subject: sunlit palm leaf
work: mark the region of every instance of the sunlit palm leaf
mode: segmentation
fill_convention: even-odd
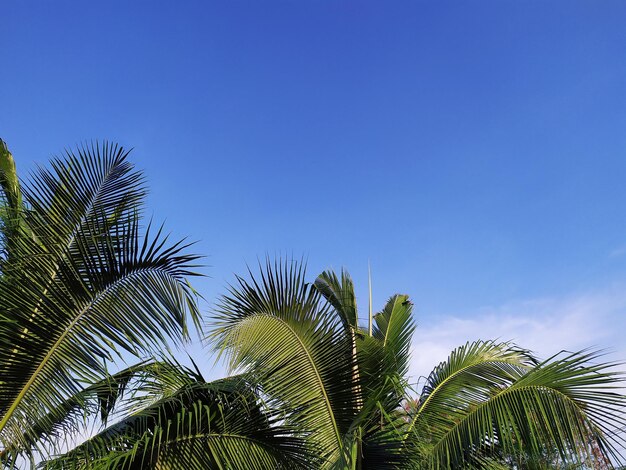
[[[355,395],[352,379],[355,365],[350,336],[346,334],[341,318],[328,305],[315,288],[304,282],[304,268],[293,263],[271,265],[268,261],[259,281],[253,277],[250,282],[239,278],[239,286],[232,288],[229,296],[224,297],[217,312],[217,322],[212,335],[217,341],[218,347],[229,354],[232,367],[251,371],[262,386],[263,391],[285,414],[286,423],[294,427],[295,431],[309,435],[309,440],[326,462],[335,462],[343,451],[343,435],[349,428],[357,412],[357,405],[361,397]]]
[[[69,398],[80,392],[78,379],[92,384],[106,376],[105,361],[123,350],[138,355],[164,343],[169,338],[178,338],[187,334],[186,316],[189,311],[196,323],[199,317],[193,292],[186,282],[196,257],[185,253],[185,246],[180,243],[169,244],[161,234],[140,236],[139,218],[144,190],[140,173],[134,171],[126,159],[127,153],[119,147],[105,144],[82,149],[52,162],[52,170],[40,169],[22,189],[26,208],[20,214],[27,229],[14,236],[0,279],[0,447],[6,449],[29,445],[25,437],[48,416],[54,422],[50,414]]]
[[[375,324],[373,335],[381,344],[385,352],[386,361],[391,362],[386,366],[400,376],[404,376],[408,371],[411,341],[415,328],[412,313],[412,304],[407,295],[395,295],[389,299],[382,312],[374,316]]]

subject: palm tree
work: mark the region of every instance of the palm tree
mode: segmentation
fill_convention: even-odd
[[[228,356],[231,368],[246,373],[272,407],[283,415],[283,424],[305,440],[309,453],[320,457],[310,468],[552,468],[570,465],[599,465],[611,458],[618,462],[620,438],[614,431],[624,425],[625,397],[617,391],[623,377],[611,371],[612,363],[595,363],[599,355],[591,352],[563,353],[540,363],[531,353],[508,343],[478,341],[458,348],[430,374],[416,399],[410,392],[407,375],[414,321],[407,295],[393,295],[380,313],[374,315],[374,326],[366,329],[360,327],[352,281],[347,273],[325,272],[311,284],[306,282],[304,267],[295,263],[267,263],[258,277],[251,274],[249,280],[240,277],[220,303],[210,337],[216,341],[218,350]]]
[[[160,469],[425,468],[533,468],[598,467],[619,461],[617,428],[624,427],[625,398],[618,391],[622,378],[592,352],[563,353],[541,362],[530,353],[511,344],[479,341],[458,348],[430,374],[419,394],[414,394],[407,378],[414,322],[411,303],[407,295],[393,295],[377,315],[368,314],[368,328],[361,327],[352,280],[347,273],[325,272],[308,284],[304,265],[268,261],[259,276],[240,277],[218,304],[209,337],[237,375],[208,383],[197,370],[184,367],[170,359],[144,361],[111,375],[107,366],[120,355],[154,358],[169,341],[188,337],[187,314],[199,329],[200,320],[192,288],[186,283],[196,256],[186,254],[183,243],[168,244],[160,231],[151,236],[150,224],[142,237],[139,226],[144,189],[141,175],[133,170],[121,148],[107,144],[79,149],[34,174],[29,184],[20,184],[7,146],[0,142],[0,184],[2,188],[0,279],[0,461],[9,469],[21,458],[30,458],[33,467],[56,469]],[[100,431],[69,451],[66,437],[84,420],[100,423]]]
[[[184,254],[186,246],[181,243],[168,244],[160,229],[155,236],[140,234],[141,204],[145,192],[141,173],[134,172],[123,149],[107,144],[80,149],[52,162],[52,171],[41,169],[27,186],[19,184],[13,159],[5,144],[0,141],[0,181],[4,195],[1,213],[3,249],[0,268],[0,460],[7,469],[19,463],[44,468],[134,469],[157,468],[306,468],[302,442],[286,433],[270,410],[263,407],[250,383],[242,376],[207,383],[198,372],[173,362],[166,349],[166,340],[188,338],[187,312],[200,328],[194,292],[186,281],[196,256]],[[163,360],[148,359],[109,375],[107,365],[120,354],[139,356],[166,356]],[[74,448],[75,435],[84,432],[84,421],[102,430]]]
[[[353,285],[348,273],[323,272],[312,285],[306,282],[303,265],[268,263],[258,277],[240,278],[219,304],[211,335],[219,351],[229,355],[231,367],[241,374],[208,384],[199,373],[175,365],[153,364],[137,389],[141,406],[70,453],[45,463],[50,469],[218,468],[247,469],[296,468],[425,468],[611,468],[610,457],[617,460],[615,427],[624,426],[624,397],[611,388],[620,384],[620,376],[609,371],[611,364],[594,364],[597,354],[585,352],[561,354],[540,363],[532,354],[511,344],[479,341],[458,348],[430,374],[419,395],[414,396],[406,378],[413,330],[412,305],[406,295],[393,295],[368,329],[360,328]]]
[[[0,141],[1,228],[0,287],[0,461],[10,469],[20,458],[33,459],[37,451],[57,444],[55,432],[71,411],[83,406],[83,389],[109,380],[108,365],[121,356],[143,357],[163,348],[168,340],[181,341],[189,336],[188,316],[199,326],[199,315],[193,290],[187,282],[197,257],[187,253],[183,242],[170,243],[160,230],[154,231],[149,224],[143,234],[140,226],[145,189],[143,177],[127,160],[128,152],[119,146],[106,143],[89,145],[52,160],[49,169],[39,168],[25,184],[18,180],[13,159],[4,142]]]

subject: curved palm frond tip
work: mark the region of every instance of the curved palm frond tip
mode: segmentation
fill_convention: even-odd
[[[3,225],[3,257],[0,276],[0,446],[4,460],[11,453],[27,451],[38,436],[36,428],[53,426],[55,420],[64,418],[53,413],[68,398],[81,392],[80,382],[95,383],[107,375],[105,364],[124,351],[138,356],[163,346],[168,339],[186,338],[188,334],[188,314],[199,325],[199,316],[193,292],[185,280],[193,273],[196,256],[186,253],[187,246],[180,242],[171,244],[159,229],[155,234],[149,226],[145,234],[140,231],[141,212],[145,191],[142,175],[129,163],[125,149],[105,142],[81,148],[51,162],[50,169],[39,168],[24,185],[16,181],[6,169],[11,168],[12,156],[2,144],[1,178],[5,217]]]

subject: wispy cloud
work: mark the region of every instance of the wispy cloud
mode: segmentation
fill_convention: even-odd
[[[413,341],[413,357],[410,374],[414,378],[427,375],[435,365],[446,359],[452,349],[469,341],[480,339],[498,339],[504,341],[512,341],[544,358],[563,350],[578,350],[591,347],[612,350],[611,358],[626,360],[626,347],[622,334],[626,326],[626,289],[624,285],[611,285],[601,290],[555,298],[545,298],[511,302],[500,306],[488,307],[459,316],[448,316],[426,323],[421,321]]]
[[[621,245],[623,246],[618,247],[610,252],[609,255],[610,258],[615,258],[620,257],[626,255],[626,245]]]

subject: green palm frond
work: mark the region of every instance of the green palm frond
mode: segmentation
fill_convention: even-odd
[[[353,444],[358,440],[359,459],[351,462],[363,468],[408,468],[412,459],[404,447],[404,438],[407,426],[406,415],[400,410],[407,393],[406,369],[409,361],[411,338],[414,328],[410,302],[407,296],[397,295],[391,297],[381,312],[374,317],[376,324],[371,337],[363,331],[356,336],[356,355],[358,362],[360,386],[364,397],[362,408],[353,422],[353,427],[346,436]]]
[[[448,361],[439,365],[428,379],[410,427],[414,445],[421,445],[422,458],[429,463],[429,468],[446,468],[470,465],[502,455],[513,465],[519,465],[531,459],[558,462],[562,464],[581,463],[592,458],[592,447],[603,455],[618,458],[613,432],[616,426],[624,424],[624,397],[614,389],[623,378],[608,370],[615,364],[592,365],[597,354],[583,352],[554,357],[537,365],[535,359],[526,351],[518,349],[506,343],[476,342],[454,350]]]
[[[257,395],[242,375],[208,383],[200,381],[192,375],[185,377],[186,371],[177,365],[163,370],[161,378],[168,383],[186,383],[181,388],[171,393],[167,393],[159,400],[135,412],[117,424],[107,428],[72,451],[55,459],[42,463],[41,467],[48,469],[191,469],[290,469],[305,468],[306,456],[303,452],[303,442],[287,433],[271,414],[267,413],[258,400]]]
[[[317,289],[333,307],[348,329],[349,328],[358,329],[358,314],[353,282],[348,272],[342,269],[341,276],[341,281],[333,271],[325,271],[316,278],[314,285]]]
[[[210,337],[217,340],[219,350],[228,354],[233,368],[242,368],[258,384],[270,407],[281,411],[284,423],[307,441],[308,449],[317,452],[323,461],[313,467],[345,469],[382,468],[451,468],[484,469],[565,467],[617,456],[613,428],[623,424],[624,396],[609,388],[621,382],[621,377],[607,370],[608,365],[593,366],[594,355],[581,353],[540,362],[528,351],[507,343],[479,341],[458,348],[429,375],[419,399],[412,404],[407,377],[414,323],[411,303],[406,295],[393,295],[375,319],[372,335],[358,327],[354,288],[345,271],[340,278],[330,271],[318,277],[313,289],[305,282],[302,267],[268,263],[259,280],[238,278],[239,286],[233,288],[217,308],[217,323]]]
[[[12,155],[5,142],[0,139],[0,187],[2,190],[0,193],[0,233],[2,237],[2,247],[0,250],[2,261],[0,265],[0,272],[2,272],[2,266],[13,250],[12,246],[16,237],[20,231],[24,229],[22,222],[23,203],[21,190],[14,160]]]
[[[176,339],[188,335],[187,314],[198,324],[199,317],[193,292],[185,280],[192,273],[196,256],[187,254],[185,243],[169,243],[159,230],[153,236],[150,226],[143,237],[139,226],[142,200],[145,193],[142,175],[134,170],[122,148],[107,143],[81,149],[51,163],[51,170],[39,169],[22,189],[25,207],[21,215],[27,229],[14,235],[0,278],[0,449],[28,447],[28,436],[48,417],[52,425],[55,417],[50,415],[71,397],[81,392],[79,382],[94,383],[107,376],[105,363],[124,350],[138,356],[163,345],[170,338]]]
[[[268,262],[258,281],[253,275],[250,281],[239,279],[239,285],[223,298],[216,312],[216,325],[211,336],[217,340],[217,347],[229,355],[232,367],[240,368],[253,374],[274,405],[283,411],[287,425],[294,426],[294,432],[309,434],[309,441],[327,462],[335,461],[343,450],[343,435],[349,428],[357,411],[357,405],[361,397],[355,396],[352,378],[356,364],[352,354],[351,338],[346,333],[341,319],[312,286],[304,281],[304,267],[295,263],[273,264]]]
[[[92,384],[67,399],[51,411],[25,433],[21,442],[30,442],[31,447],[41,446],[42,443],[50,443],[57,449],[61,443],[66,442],[68,437],[80,432],[85,421],[96,416],[102,423],[106,423],[111,413],[118,403],[123,398],[129,384],[151,374],[158,365],[150,360],[126,368],[113,374],[107,376],[100,381]]]
[[[358,453],[356,460],[353,454],[348,462],[353,468],[372,469],[397,469],[410,468],[413,461],[412,455],[407,451],[404,440],[407,424],[405,415],[398,406],[397,401],[381,400],[377,399],[378,394],[372,394],[367,401],[362,413],[354,422],[354,427],[346,435],[346,441],[354,446],[355,442],[358,442]],[[344,446],[349,449],[349,445]]]
[[[74,446],[78,437],[89,431],[88,428],[105,427],[109,419],[116,420],[152,403],[160,397],[170,395],[189,383],[192,372],[177,363],[169,361],[146,361],[128,367],[84,388],[51,411],[25,433],[20,443],[28,442],[30,449],[35,450],[39,458],[66,451]],[[1,461],[8,465],[11,458],[24,458],[28,452],[21,452],[19,447],[3,449]]]
[[[476,341],[457,348],[451,352],[447,360],[439,364],[431,373],[427,379],[420,396],[420,406],[417,413],[424,420],[435,424],[442,411],[440,407],[446,405],[450,399],[466,399],[460,396],[466,389],[473,390],[487,389],[491,386],[498,385],[506,385],[539,363],[537,359],[533,357],[529,351],[517,348],[509,343],[498,343],[491,341]],[[457,408],[453,404],[452,411]]]
[[[415,328],[412,312],[412,304],[407,295],[394,295],[389,300],[382,311],[374,316],[375,324],[373,332],[373,336],[381,343],[385,353],[386,360],[392,362],[391,368],[399,375],[404,376],[408,371],[411,341]]]
[[[400,407],[408,392],[408,385],[406,377],[410,356],[411,338],[415,327],[412,315],[412,306],[406,295],[394,295],[389,300],[382,311],[375,316],[376,326],[371,337],[363,333],[357,337],[357,355],[361,377],[361,385],[368,399],[364,405],[364,414],[373,413],[377,415],[377,408],[382,407],[390,413]]]
[[[20,210],[22,206],[22,200],[20,187],[15,164],[13,157],[6,144],[1,138],[0,141],[0,182],[6,202],[7,206],[14,210]]]
[[[314,287],[326,300],[331,306],[334,313],[341,321],[344,327],[346,334],[346,339],[350,342],[351,354],[351,359],[353,363],[352,372],[352,394],[355,398],[358,411],[360,412],[363,406],[363,402],[362,398],[363,394],[357,352],[357,336],[361,336],[358,323],[358,314],[353,282],[348,272],[342,269],[341,276],[341,281],[333,271],[325,271],[317,277],[314,283]]]
[[[259,262],[259,275],[255,276],[252,271],[248,269],[249,281],[240,276],[236,277],[237,285],[230,286],[229,292],[222,300],[216,311],[216,317],[212,319],[213,331],[209,338],[218,339],[221,335],[221,331],[226,329],[251,315],[264,313],[278,315],[289,315],[296,316],[301,322],[318,322],[318,313],[326,318],[328,309],[320,309],[320,297],[317,291],[305,280],[306,272],[306,266],[302,263],[277,260],[273,262],[267,258],[264,266]]]

